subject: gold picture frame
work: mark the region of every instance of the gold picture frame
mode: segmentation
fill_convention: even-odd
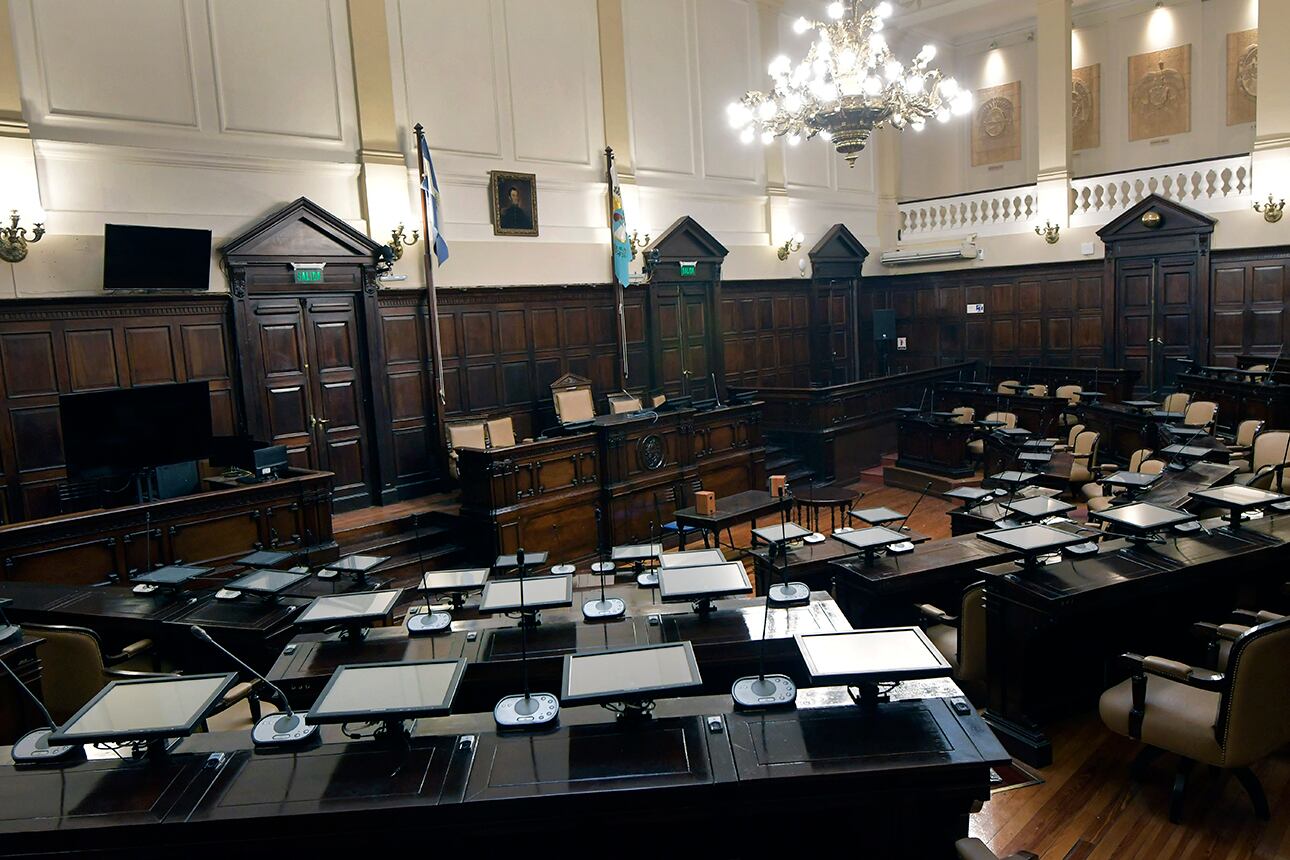
[[[1191,132],[1191,45],[1187,44],[1158,51],[1131,56],[1128,60],[1129,141],[1156,139]]]
[[[1227,34],[1227,91],[1226,124],[1230,126],[1254,122],[1256,118],[1258,53],[1258,30],[1257,28]]]
[[[490,209],[494,234],[501,236],[539,236],[536,182],[535,174],[500,171],[490,171],[489,176]]]

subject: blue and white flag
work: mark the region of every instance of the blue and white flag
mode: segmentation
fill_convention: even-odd
[[[442,234],[442,225],[440,203],[440,193],[430,150],[424,135],[421,140],[421,153],[424,164],[424,175],[421,181],[421,188],[431,208],[430,229],[433,248],[438,264],[442,266],[449,256],[448,246]]]
[[[614,164],[611,159],[609,167],[609,179],[611,202],[611,226],[614,276],[617,282],[625,289],[629,283],[629,265],[632,257],[625,221],[625,214],[621,189]]]

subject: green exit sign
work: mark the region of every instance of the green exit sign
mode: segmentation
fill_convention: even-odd
[[[680,262],[679,266],[680,270],[680,275],[683,277],[691,277],[695,276],[697,268],[697,262]]]
[[[323,282],[324,278],[324,268],[325,264],[301,264],[293,263],[293,282],[299,284],[310,284]]]

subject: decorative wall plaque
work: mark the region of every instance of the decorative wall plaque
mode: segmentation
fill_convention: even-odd
[[[1255,121],[1256,115],[1258,57],[1258,32],[1256,28],[1227,34],[1227,126]]]
[[[1075,151],[1100,147],[1100,63],[1072,70],[1072,146]]]
[[[1017,160],[1021,159],[1021,118],[1020,81],[1015,81],[1003,85],[980,89],[976,94],[977,107],[974,114],[971,133],[972,167]]]
[[[1137,140],[1159,138],[1190,131],[1191,44],[1133,56],[1128,61],[1129,140]]]
[[[665,446],[661,437],[656,434],[650,434],[641,438],[637,444],[637,453],[640,466],[647,471],[654,471],[662,467],[665,461]]]

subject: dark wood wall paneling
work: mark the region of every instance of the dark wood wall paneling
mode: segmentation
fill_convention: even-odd
[[[1276,356],[1290,333],[1290,249],[1260,249],[1248,251],[1216,251],[1211,254],[1211,289],[1210,318],[1211,362],[1216,365],[1235,366],[1239,354]]]
[[[771,281],[723,281],[720,314],[721,333],[725,343],[725,378],[728,386],[743,388],[774,387],[803,387],[809,385],[811,367],[810,282],[805,280],[775,280]]]
[[[197,381],[210,383],[214,433],[234,434],[241,418],[232,380],[234,355],[229,337],[227,301],[221,297],[166,297],[146,296],[7,301],[0,305],[0,443],[4,482],[4,522],[59,514],[58,487],[65,477],[58,395],[114,388]]]
[[[390,413],[393,463],[400,497],[428,491],[437,474],[435,444],[435,402],[438,396],[434,386],[426,295],[424,290],[391,291],[378,292],[380,321],[385,367],[374,374],[374,385],[384,385]]]
[[[438,289],[438,309],[446,395],[445,419],[452,420],[468,416],[512,416],[518,436],[529,437],[555,425],[549,385],[562,375],[569,372],[591,379],[597,401],[618,388],[618,331],[614,291],[609,285],[577,286]],[[642,391],[648,378],[643,296],[629,289],[625,302],[625,320],[630,377],[627,388]]]
[[[919,370],[954,362],[977,360],[988,363],[1071,366],[1103,364],[1112,339],[1103,322],[1103,263],[1099,261],[1058,266],[1033,266],[863,278],[860,289],[860,343],[863,373],[871,376],[877,366],[873,334],[873,309],[890,308],[896,311],[896,336],[908,338],[908,349],[891,353],[892,372]],[[967,306],[984,303],[984,313],[968,314]]]

